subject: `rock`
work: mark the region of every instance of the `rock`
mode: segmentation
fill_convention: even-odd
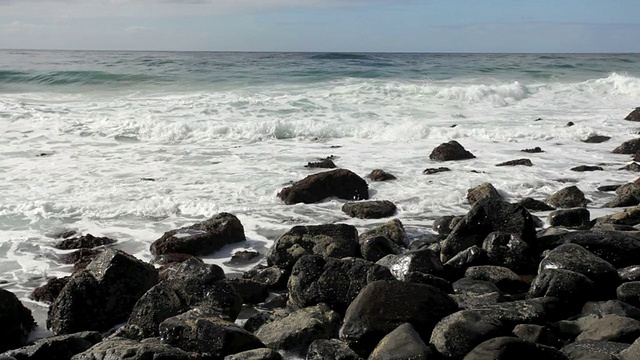
[[[0,318],[2,325],[0,328],[0,353],[12,349],[18,348],[25,345],[29,334],[36,324],[29,309],[27,309],[13,293],[0,288]]]
[[[421,338],[414,328],[410,323],[404,323],[388,334],[380,341],[368,358],[368,360],[403,360],[405,359],[426,360],[431,357],[432,353],[429,347]]]
[[[472,309],[496,304],[496,303],[504,301],[502,293],[496,285],[489,281],[477,280],[464,277],[452,284],[454,291],[454,295],[451,296],[458,303],[458,307],[462,309]]]
[[[364,232],[358,237],[361,244],[364,241],[369,238],[377,236],[384,236],[391,240],[396,244],[403,247],[406,245],[406,241],[407,237],[404,227],[401,221],[397,219],[393,219],[380,226]]]
[[[36,301],[44,302],[50,304],[56,299],[70,278],[68,275],[67,277],[57,278],[55,277],[48,280],[47,283],[33,290],[29,297],[30,298]]]
[[[86,234],[88,235],[77,237],[69,238],[61,241],[54,246],[58,249],[67,250],[75,249],[88,248],[92,248],[100,246],[109,245],[118,241],[105,237],[96,237],[91,234]]]
[[[596,224],[600,223],[604,223],[620,225],[625,225],[634,226],[640,224],[640,208],[636,207],[634,208],[629,208],[617,213],[600,217],[596,219]]]
[[[358,257],[360,253],[358,238],[358,233],[355,227],[351,225],[341,224],[324,224],[326,225],[308,226],[296,226],[278,238],[271,248],[266,260],[270,266],[277,266],[284,269],[291,269],[297,260],[305,255],[318,255],[339,258],[349,257],[353,256]]]
[[[320,168],[333,169],[337,167],[334,162],[330,159],[326,158],[318,162],[309,162],[304,166],[307,168]]]
[[[299,203],[315,203],[329,197],[335,197],[347,200],[366,200],[369,198],[368,187],[366,181],[351,171],[344,169],[337,169],[311,175],[283,189],[278,193],[278,197],[288,205]]]
[[[561,351],[571,359],[598,360],[618,360],[618,354],[623,350],[629,347],[629,344],[607,341],[585,340],[577,341],[562,347]]]
[[[371,236],[360,240],[360,250],[364,259],[370,261],[374,262],[379,260],[390,254],[401,254],[401,247],[386,236]]]
[[[582,317],[593,315],[599,318],[609,315],[615,315],[632,318],[640,321],[640,309],[620,300],[607,300],[609,301],[593,302],[589,302],[584,305],[583,310]]]
[[[504,323],[498,319],[484,315],[484,313],[473,310],[463,310],[454,313],[442,319],[436,326],[431,335],[430,342],[438,352],[446,357],[460,359],[476,346],[486,340],[499,336],[508,334]]]
[[[521,200],[517,203],[517,204],[529,210],[536,211],[550,211],[555,210],[555,208],[541,201],[530,198],[525,198]]]
[[[640,164],[639,164],[634,161],[621,168],[617,169],[619,170],[623,170],[636,172],[640,172]]]
[[[151,264],[158,265],[162,265],[160,272],[161,272],[169,266],[166,265],[173,265],[181,263],[185,261],[194,257],[193,255],[180,253],[168,253],[166,254],[161,254],[156,256],[151,260]]]
[[[640,121],[640,107],[639,107],[635,109],[630,113],[626,116],[624,120],[631,121]]]
[[[340,331],[340,339],[345,340],[356,352],[369,353],[378,342],[387,334],[405,322],[411,323],[419,334],[428,335],[439,320],[457,310],[457,305],[453,299],[437,288],[427,285],[408,283],[396,281],[375,281],[367,285],[350,304],[346,312],[344,322]]]
[[[573,271],[561,269],[551,269],[543,269],[534,279],[529,290],[529,297],[535,298],[540,297],[555,297],[559,299],[569,313],[577,313],[586,301],[594,298],[595,289],[593,281],[584,275]]]
[[[463,217],[461,216],[456,216],[448,215],[446,216],[442,216],[435,219],[432,225],[433,230],[435,230],[440,236],[445,237],[450,234],[452,230]]]
[[[86,267],[102,250],[94,249],[82,248],[78,250],[71,253],[60,255],[60,261],[66,264],[74,264],[74,271],[80,270]]]
[[[620,342],[627,343],[631,343],[640,337],[640,321],[634,319],[613,315],[609,315],[595,321],[586,328],[576,339],[577,341],[582,340],[596,340]]]
[[[242,300],[242,304],[256,304],[261,303],[265,301],[269,295],[268,287],[264,284],[255,280],[249,279],[231,279],[227,281],[235,290]]]
[[[640,338],[636,340],[635,340],[631,346],[624,350],[619,353],[620,360],[635,360],[640,359]]]
[[[276,266],[257,265],[252,269],[248,271],[243,274],[243,278],[247,279],[251,279],[266,285],[269,288],[275,290],[280,290],[286,288],[287,283],[289,275],[289,271],[280,268]]]
[[[308,255],[300,258],[294,266],[288,283],[289,295],[292,304],[301,308],[316,305],[320,303],[325,303],[332,309],[343,315],[349,304],[367,284],[377,280],[390,280],[394,278],[387,268],[361,259],[351,258],[341,260],[312,255]]]
[[[451,283],[445,279],[430,274],[426,274],[418,272],[411,272],[406,274],[404,278],[405,282],[413,283],[430,285],[435,287],[439,289],[448,294],[452,294],[454,291]]]
[[[262,325],[255,333],[258,338],[266,345],[271,348],[289,350],[308,347],[314,340],[332,338],[339,327],[341,320],[339,314],[331,310],[326,304],[322,304],[298,310],[283,318]]]
[[[556,208],[565,208],[584,207],[587,205],[588,201],[585,199],[584,194],[577,186],[571,186],[562,189],[553,194],[546,199],[545,200],[546,203]]]
[[[466,197],[469,203],[473,205],[477,202],[484,199],[492,199],[501,200],[502,198],[501,196],[492,184],[485,182],[473,188],[468,189]]]
[[[573,122],[569,121],[566,125],[566,127],[570,127],[575,125]]]
[[[488,260],[491,264],[503,266],[513,271],[518,274],[529,274],[534,272],[537,262],[534,252],[527,243],[521,240],[518,235],[502,232],[492,232],[486,237],[482,243],[482,249],[486,251],[486,255]]]
[[[565,209],[553,211],[548,215],[548,223],[552,226],[560,226],[572,228],[590,228],[590,212],[585,208],[574,208],[572,209]]]
[[[251,262],[255,259],[260,255],[258,251],[252,250],[240,250],[242,251],[237,251],[233,253],[231,258],[229,262],[231,264],[245,264]]]
[[[600,143],[605,142],[611,139],[611,137],[602,135],[591,134],[593,135],[589,135],[586,139],[582,140],[582,142],[587,143]]]
[[[634,281],[630,282],[627,282],[620,285],[616,290],[617,298],[622,301],[628,304],[636,307],[640,306],[640,281]]]
[[[621,184],[616,184],[614,185],[604,185],[597,188],[598,191],[608,192],[615,191],[621,186],[623,185]]]
[[[525,149],[521,150],[521,152],[530,153],[538,153],[545,152],[539,147],[535,147],[533,148]]]
[[[640,151],[640,138],[636,138],[625,142],[612,151],[614,152],[612,153],[621,154],[634,154],[639,151]]]
[[[320,339],[312,342],[308,349],[306,360],[324,360],[328,359],[343,360],[361,360],[361,358],[343,341],[336,339]]]
[[[389,254],[375,263],[388,268],[396,279],[403,281],[407,275],[412,272],[417,272],[439,276],[444,273],[444,267],[438,256],[431,249],[423,249],[419,250],[408,251],[398,255]]]
[[[428,168],[423,171],[423,174],[426,175],[431,175],[439,173],[451,171],[451,169],[446,167],[440,167],[436,168]]]
[[[513,332],[514,335],[523,340],[527,341],[541,344],[551,346],[556,340],[553,334],[548,327],[540,325],[530,324],[519,324],[514,327]]]
[[[342,211],[352,217],[364,219],[375,219],[392,216],[396,211],[396,206],[392,202],[385,200],[381,201],[350,202],[343,204]]]
[[[533,164],[530,159],[526,159],[522,158],[524,159],[519,159],[507,161],[502,163],[496,164],[496,166],[533,166]]]
[[[191,358],[187,352],[164,344],[156,339],[146,339],[140,342],[122,337],[111,337],[95,345],[86,351],[72,357],[71,360],[109,360],[113,359],[142,360],[146,360],[150,359],[157,360],[190,360]]]
[[[370,174],[365,177],[369,178],[372,181],[382,181],[397,180],[396,176],[393,175],[380,169],[373,169]]]
[[[602,171],[604,170],[602,167],[598,166],[593,166],[583,165],[579,165],[581,166],[574,167],[570,169],[571,171],[582,172],[598,171]]]
[[[87,350],[102,340],[101,334],[97,332],[83,332],[67,335],[55,336],[47,338],[38,339],[30,345],[21,348],[7,352],[1,355],[10,356],[18,360],[37,360],[60,359],[69,359],[73,356]]]
[[[224,357],[224,360],[281,360],[283,359],[282,355],[273,349],[265,348],[256,349],[245,351],[232,355]]]
[[[636,281],[640,280],[640,265],[632,265],[630,266],[618,269],[618,273],[620,277],[620,278],[623,282]]]
[[[203,222],[186,227],[165,232],[163,236],[151,244],[150,249],[152,254],[157,255],[171,253],[181,253],[195,255],[207,255],[216,251],[229,244],[245,241],[244,229],[241,223],[236,216],[228,213],[220,213]]]
[[[486,341],[478,345],[464,357],[464,360],[509,360],[517,358],[528,359],[563,360],[569,360],[569,358],[561,352],[552,347],[538,344],[512,337],[498,337]]]
[[[473,266],[468,268],[465,272],[465,278],[480,280],[489,281],[496,285],[502,292],[513,293],[517,293],[526,292],[530,285],[524,281],[514,272],[506,267],[484,265],[486,266]]]
[[[484,240],[491,232],[499,231],[516,234],[526,243],[534,242],[536,238],[535,225],[532,217],[527,210],[520,206],[512,204],[495,199],[485,199],[476,203],[472,208],[456,226],[443,242],[441,252],[441,260],[445,263],[458,253],[474,245],[480,246]]]
[[[261,341],[254,335],[229,321],[221,319],[216,315],[199,309],[195,309],[185,313],[165,319],[159,326],[159,332],[163,343],[179,348],[185,351],[198,354],[201,358],[219,358],[240,352],[264,347]]]
[[[429,157],[431,160],[440,161],[461,160],[475,158],[475,156],[456,141],[452,140],[447,143],[444,143],[436,147],[432,152]]]
[[[462,276],[468,267],[474,266],[487,265],[489,262],[486,251],[478,246],[474,245],[461,251],[444,264],[444,267],[450,277],[455,278]]]
[[[115,325],[123,322],[127,319],[137,300],[158,281],[158,272],[153,266],[119,250],[107,249],[97,257],[83,270],[72,275],[68,282],[62,290],[49,309],[47,327],[57,334],[68,334],[88,330],[104,331]]]

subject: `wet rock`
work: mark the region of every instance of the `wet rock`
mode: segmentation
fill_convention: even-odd
[[[423,174],[426,175],[431,175],[439,173],[451,171],[451,169],[446,167],[440,167],[436,168],[428,168],[423,171]]]
[[[231,322],[220,318],[215,314],[208,313],[199,309],[195,309],[182,314],[164,320],[159,327],[160,335],[163,343],[176,347],[188,352],[194,353],[203,358],[219,358],[240,352],[264,347],[261,341],[254,335]]]
[[[616,290],[617,298],[622,301],[628,304],[636,307],[640,307],[640,281],[634,281],[630,282],[627,282],[620,285]]]
[[[577,313],[586,301],[594,298],[595,287],[593,281],[584,275],[573,271],[561,269],[544,269],[534,279],[529,290],[529,296],[533,298],[540,297],[557,297],[569,313]]]
[[[529,210],[536,211],[550,211],[555,210],[555,208],[541,201],[530,198],[524,198],[517,203],[517,205],[523,206],[525,208]]]
[[[597,188],[598,191],[606,192],[610,192],[615,191],[623,184],[618,184],[614,185],[604,185]]]
[[[566,127],[570,127],[575,125],[573,122],[569,121],[566,125]]]
[[[637,162],[633,162],[629,164],[617,170],[623,170],[627,171],[640,172],[640,164],[636,163]]]
[[[636,281],[640,280],[640,265],[633,265],[626,267],[617,270],[620,277],[623,282]]]
[[[578,341],[562,347],[561,351],[567,355],[570,359],[574,360],[618,360],[618,354],[623,350],[629,347],[629,344],[606,341],[586,340]]]
[[[533,147],[535,148],[530,148],[521,150],[521,152],[530,153],[538,153],[545,152],[539,147]]]
[[[117,324],[124,322],[127,318],[137,300],[158,281],[158,272],[153,266],[119,250],[107,249],[97,257],[83,270],[74,274],[69,280],[49,309],[47,327],[57,334],[68,334],[88,330],[104,331]]]
[[[58,249],[66,250],[86,248],[93,248],[101,246],[113,244],[118,241],[113,239],[105,237],[96,237],[91,234],[88,234],[83,236],[70,238],[65,239],[57,243],[55,246]]]
[[[468,189],[466,197],[469,203],[473,205],[477,202],[484,199],[492,199],[501,200],[502,198],[501,196],[492,184],[485,182],[473,188]]]
[[[401,247],[386,236],[371,236],[360,240],[360,248],[363,258],[370,261],[374,262],[379,260],[383,258],[388,255],[392,254],[396,255],[401,253]]]
[[[640,309],[625,302],[618,300],[607,300],[609,301],[591,302],[586,303],[583,307],[582,317],[593,315],[599,318],[609,315],[615,315],[632,318],[640,321]]]
[[[601,171],[605,170],[602,167],[598,166],[580,165],[581,166],[574,167],[570,169],[571,171],[582,172]]]
[[[273,349],[265,348],[256,349],[245,351],[232,355],[224,357],[224,360],[281,360],[283,359],[282,355]]]
[[[359,236],[359,240],[361,244],[365,239],[372,237],[379,236],[385,236],[396,244],[402,247],[406,245],[407,238],[405,230],[403,225],[401,221],[397,219],[393,219],[380,226],[364,232]]]
[[[355,227],[351,225],[341,224],[324,224],[326,225],[308,226],[296,226],[278,238],[271,248],[266,260],[270,266],[274,265],[284,269],[291,269],[297,260],[305,255],[318,255],[339,258],[358,256],[360,255],[360,248],[358,240],[358,233]]]
[[[274,349],[281,349],[290,350],[308,347],[314,340],[332,338],[339,327],[341,320],[339,314],[332,310],[325,304],[318,304],[318,305],[298,310],[283,318],[269,322],[261,326],[255,333],[258,338],[267,346]]]
[[[312,342],[308,349],[306,360],[324,360],[328,359],[343,360],[361,360],[361,358],[343,341],[336,339],[319,339]]]
[[[289,271],[280,268],[275,266],[258,265],[243,274],[243,278],[247,279],[251,279],[264,284],[271,289],[278,290],[286,288],[287,281],[289,276]]]
[[[366,176],[368,178],[372,181],[382,181],[397,180],[396,176],[393,175],[383,170],[379,169],[373,169],[370,174]]]
[[[344,314],[349,304],[367,284],[377,280],[390,280],[394,278],[387,268],[361,259],[353,258],[339,260],[315,255],[307,255],[299,259],[294,266],[288,284],[289,294],[291,303],[301,308],[324,303],[337,312]]]
[[[492,264],[504,266],[518,274],[528,274],[534,272],[537,262],[534,252],[527,243],[521,240],[519,236],[511,233],[499,232],[491,232],[484,240],[482,244],[482,249],[485,250],[488,261]]]
[[[570,360],[566,355],[552,347],[529,342],[513,337],[498,337],[485,341],[477,346],[464,357],[465,360],[508,360],[525,356],[524,358],[529,359],[562,360]]]
[[[28,336],[31,331],[36,325],[30,310],[26,308],[12,292],[0,288],[0,318],[2,321],[2,325],[0,328],[0,353],[12,349],[18,348],[25,345]]]
[[[489,281],[496,285],[502,292],[513,293],[517,293],[526,292],[530,285],[524,281],[514,272],[506,267],[484,265],[486,266],[473,266],[468,268],[465,272],[465,278],[480,280]]]
[[[531,214],[523,207],[498,200],[489,198],[477,202],[458,224],[442,243],[441,256],[441,261],[446,262],[458,253],[474,245],[480,246],[484,240],[491,232],[499,231],[516,234],[526,243],[534,242],[536,238],[535,225]]]
[[[453,299],[437,288],[427,285],[408,283],[396,281],[375,281],[367,285],[351,303],[347,309],[343,325],[340,331],[340,339],[345,340],[357,353],[368,354],[379,341],[387,334],[405,322],[411,323],[419,334],[428,335],[439,320],[457,310],[457,305]]]
[[[636,340],[635,340],[631,346],[624,350],[619,353],[620,360],[635,360],[640,359],[640,338]]]
[[[154,359],[155,360],[190,360],[191,358],[187,352],[165,344],[154,338],[146,339],[140,342],[122,337],[111,337],[95,345],[86,351],[76,355],[71,358],[73,360],[109,360],[113,359],[142,360]]]
[[[336,169],[311,175],[283,189],[278,193],[278,197],[284,201],[288,205],[299,203],[315,203],[329,197],[335,197],[347,200],[365,200],[369,198],[368,187],[366,181],[351,171],[344,169]]]
[[[620,154],[634,154],[640,150],[640,138],[636,138],[636,139],[629,140],[625,142],[613,150],[613,153]]]
[[[594,282],[595,287],[600,290],[597,295],[606,297],[612,294],[615,288],[620,282],[617,271],[612,265],[581,246],[571,243],[561,245],[550,251],[540,263],[539,269],[540,273],[546,269],[562,269],[574,271],[584,275]]]
[[[600,143],[605,142],[611,139],[611,137],[602,135],[592,134],[593,135],[589,135],[586,139],[582,140],[582,142],[587,143]]]
[[[631,121],[640,121],[640,107],[639,107],[635,109],[630,113],[626,116],[624,120]]]
[[[430,274],[426,274],[418,272],[411,272],[406,274],[404,278],[405,282],[413,283],[430,285],[435,287],[439,289],[448,294],[452,294],[454,291],[451,283],[445,279]]]
[[[157,255],[171,253],[181,253],[195,255],[208,255],[220,249],[226,245],[245,241],[244,229],[241,223],[236,216],[228,213],[220,213],[203,222],[166,232],[163,236],[151,244],[150,249],[152,254]]]
[[[562,189],[553,194],[546,199],[545,200],[546,203],[556,208],[564,208],[585,207],[588,202],[585,197],[583,192],[576,186],[571,186]]]
[[[513,334],[517,337],[523,340],[550,346],[555,343],[556,340],[554,335],[548,327],[540,325],[532,324],[517,324],[513,330]]]
[[[431,160],[440,161],[461,160],[475,158],[475,156],[456,141],[453,140],[446,143],[444,143],[436,147],[432,152],[429,157]]]
[[[450,277],[455,278],[462,276],[468,267],[474,266],[487,265],[489,261],[485,250],[475,245],[459,252],[448,261],[444,263],[444,267]]]
[[[317,162],[309,162],[304,166],[307,168],[318,168],[333,169],[337,167],[334,162],[330,159],[326,158],[322,160]]]
[[[385,200],[381,201],[350,202],[343,204],[342,211],[352,217],[364,219],[375,219],[389,217],[395,214],[396,210],[396,206],[392,202]]]
[[[533,164],[530,159],[526,159],[522,158],[524,159],[519,159],[507,161],[502,163],[496,164],[496,166],[533,166]]]
[[[162,265],[160,271],[161,271],[169,266],[165,265],[175,265],[183,262],[194,257],[193,255],[181,253],[166,253],[168,254],[163,254],[155,256],[152,260],[151,263],[155,265]]]
[[[256,304],[261,303],[265,301],[269,295],[268,287],[264,284],[255,280],[249,279],[231,279],[227,281],[235,290],[238,294],[242,300],[242,304]]]
[[[258,251],[252,250],[240,250],[242,251],[237,251],[233,253],[231,258],[229,262],[231,264],[243,264],[251,262],[255,259],[260,255]]]
[[[442,263],[436,254],[431,249],[422,249],[418,250],[408,251],[398,255],[388,255],[376,262],[376,264],[381,265],[389,269],[395,278],[402,281],[410,272],[417,272],[439,276],[444,273],[444,268]]]
[[[590,212],[585,208],[574,208],[572,209],[565,209],[553,211],[548,215],[548,221],[551,226],[559,226],[571,228],[590,228]]]
[[[507,334],[506,325],[498,319],[484,315],[483,313],[472,310],[463,310],[452,314],[442,319],[436,326],[431,335],[430,342],[438,352],[446,357],[460,359],[463,357],[477,345],[488,339]]]
[[[605,223],[619,225],[623,225],[634,226],[640,224],[640,208],[635,207],[633,208],[629,208],[617,213],[600,217],[596,219],[596,224],[601,223]]]
[[[55,336],[47,338],[38,339],[32,344],[25,347],[7,352],[1,355],[10,356],[18,360],[38,360],[61,359],[69,359],[73,356],[87,350],[102,340],[101,334],[97,332],[83,332],[67,335]]]
[[[450,234],[452,230],[463,217],[461,216],[456,216],[448,215],[446,216],[442,216],[435,219],[432,225],[433,230],[435,230],[440,236],[445,237]]]
[[[503,294],[495,284],[489,281],[471,279],[465,277],[453,283],[454,295],[451,296],[457,303],[459,308],[464,309],[472,309],[496,304],[496,303],[504,301]]]
[[[403,360],[405,359],[426,360],[431,357],[432,353],[429,347],[421,338],[414,328],[410,323],[404,323],[388,334],[382,339],[374,349],[367,360]]]
[[[86,262],[87,264],[93,260],[98,254],[103,251],[96,249],[83,248],[78,250],[71,253],[65,254],[60,255],[60,261],[65,264],[76,264],[82,262]]]
[[[582,340],[596,340],[620,342],[627,343],[631,343],[640,337],[640,321],[634,319],[612,315],[608,315],[591,323],[576,339],[577,341]]]
[[[68,275],[67,277],[57,278],[55,277],[48,280],[47,283],[33,290],[29,297],[33,300],[43,302],[50,304],[56,299],[70,278]]]

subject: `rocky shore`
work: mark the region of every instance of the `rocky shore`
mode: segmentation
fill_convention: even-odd
[[[364,219],[390,218],[385,224],[361,233],[351,224],[296,225],[275,240],[264,263],[236,278],[228,277],[219,266],[203,262],[198,256],[211,255],[226,245],[245,242],[244,226],[234,214],[220,213],[203,222],[167,232],[149,247],[155,259],[149,264],[113,247],[115,240],[88,235],[61,234],[60,248],[77,250],[60,260],[74,264],[74,273],[65,278],[53,279],[33,292],[32,299],[50,304],[46,325],[56,336],[25,343],[35,324],[30,313],[13,294],[0,288],[0,359],[63,359],[86,360],[129,359],[193,359],[260,360],[289,358],[324,359],[430,359],[453,360],[515,359],[640,360],[640,183],[603,184],[602,193],[612,193],[606,207],[619,209],[611,215],[593,218],[582,190],[571,185],[543,199],[522,199],[516,203],[505,202],[499,189],[486,182],[468,190],[467,199],[471,207],[467,214],[446,214],[435,220],[429,235],[410,240],[392,202],[384,200],[370,201],[367,180],[348,170],[339,168],[313,174],[280,190],[278,195],[285,204],[313,203],[331,197],[347,200],[342,209],[349,216]],[[429,157],[437,162],[462,161],[476,157],[455,140],[436,147]],[[638,157],[640,139],[632,140],[612,149],[614,153]],[[395,176],[377,168],[366,177],[371,181],[393,181]],[[535,160],[515,159],[495,166],[535,166]],[[254,258],[260,254],[245,251],[232,261]],[[425,176],[437,176],[448,168],[425,169]],[[574,171],[603,171],[583,165]],[[638,122],[637,109],[626,120]],[[523,149],[531,155],[544,150]]]

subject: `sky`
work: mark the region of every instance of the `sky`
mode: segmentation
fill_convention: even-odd
[[[219,51],[313,51],[348,52],[640,52],[640,0],[0,0],[0,48],[9,49],[138,50]]]

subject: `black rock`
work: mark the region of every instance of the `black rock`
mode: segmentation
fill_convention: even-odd
[[[571,186],[562,189],[553,194],[546,199],[545,200],[546,203],[556,208],[564,208],[585,207],[588,202],[585,198],[584,193],[576,186]]]
[[[352,217],[364,219],[375,219],[389,217],[395,214],[396,210],[396,206],[392,202],[385,200],[381,201],[348,202],[343,205],[342,210],[343,212]]]
[[[369,178],[372,181],[382,181],[397,180],[396,176],[393,175],[380,169],[373,169],[370,174],[365,177]]]
[[[485,182],[473,188],[468,189],[466,197],[469,203],[473,205],[477,202],[484,199],[492,199],[501,200],[502,197],[491,183]]]
[[[575,125],[573,122],[569,121],[566,125],[566,127],[570,127]]]
[[[428,168],[423,171],[423,174],[427,175],[431,175],[439,173],[451,171],[451,169],[446,167],[440,167],[436,168]]]
[[[426,274],[418,272],[411,272],[406,274],[404,278],[405,282],[413,283],[430,285],[435,287],[439,289],[448,294],[452,294],[454,291],[451,283],[447,280],[430,274]]]
[[[448,261],[444,263],[444,267],[447,272],[447,278],[457,278],[463,275],[467,268],[473,266],[488,265],[489,261],[485,250],[475,245],[459,252]]]
[[[361,243],[368,238],[378,236],[385,236],[399,246],[404,247],[406,244],[407,238],[405,230],[403,225],[401,221],[397,219],[394,219],[389,221],[384,224],[370,230],[363,232],[359,237],[360,244]]]
[[[365,200],[369,198],[368,187],[366,181],[351,171],[344,169],[336,169],[311,175],[283,189],[278,193],[278,197],[284,201],[288,205],[299,203],[315,203],[329,197],[336,197],[347,200]]]
[[[360,240],[360,248],[363,258],[367,260],[375,262],[383,258],[388,255],[393,254],[401,254],[401,247],[386,236],[370,236]]]
[[[410,323],[404,323],[388,334],[382,339],[374,349],[367,360],[402,360],[407,359],[426,360],[431,357],[432,352],[428,345],[424,342],[414,328]]]
[[[533,148],[525,149],[521,150],[521,152],[530,153],[538,153],[545,152],[539,147],[535,147]]]
[[[418,272],[437,276],[444,273],[444,268],[442,263],[436,254],[431,249],[423,249],[419,250],[408,251],[397,255],[388,255],[376,262],[376,264],[381,265],[389,269],[395,278],[402,281],[410,272]]]
[[[517,204],[524,207],[529,210],[536,211],[550,211],[555,210],[555,208],[541,201],[530,198],[525,198],[521,200],[517,203]]]
[[[586,139],[582,140],[582,142],[587,143],[600,143],[605,142],[611,139],[611,137],[602,135],[598,135],[592,134],[594,135],[589,135]]]
[[[432,152],[429,157],[431,160],[442,161],[457,160],[461,160],[475,158],[473,154],[468,151],[461,145],[456,141],[452,140],[447,143],[444,143],[436,147]]]
[[[76,355],[71,359],[76,360],[104,360],[113,359],[142,360],[154,359],[155,360],[190,360],[191,358],[187,352],[165,344],[154,338],[146,339],[140,342],[122,337],[111,337],[95,345],[86,351]]]
[[[533,166],[533,163],[528,159],[515,159],[517,160],[512,160],[497,164],[495,165],[498,166]]]
[[[640,121],[640,107],[639,107],[635,109],[630,113],[626,116],[624,120],[631,121]]]
[[[68,282],[70,278],[68,275],[67,277],[57,278],[55,277],[48,280],[47,283],[33,290],[29,297],[34,300],[44,302],[50,304],[56,299],[64,287]]]
[[[10,356],[18,360],[38,360],[61,359],[69,359],[73,356],[87,350],[102,340],[101,334],[97,332],[82,332],[68,335],[55,336],[47,338],[38,339],[30,345],[4,353],[3,356]]]
[[[620,184],[618,185],[604,185],[597,188],[598,191],[607,192],[615,191],[621,186],[623,186]]]
[[[242,251],[237,251],[233,253],[231,258],[229,262],[231,264],[242,264],[246,263],[251,262],[255,259],[260,255],[258,251],[252,250],[240,250]]]
[[[25,344],[29,334],[36,325],[30,310],[26,308],[12,292],[0,288],[0,318],[2,325],[0,328],[0,353],[4,351],[21,347]]]
[[[276,351],[272,349],[266,348],[257,349],[244,351],[233,355],[229,355],[224,358],[224,360],[282,360],[283,358],[281,354]]]
[[[574,208],[572,209],[565,209],[553,211],[548,215],[548,221],[551,226],[559,226],[571,228],[590,228],[590,212],[585,208]]]
[[[595,297],[594,293],[595,289],[593,281],[584,275],[573,271],[561,269],[551,269],[543,269],[535,278],[531,284],[529,292],[529,296],[534,298],[539,297],[557,297],[569,313],[577,313],[582,307],[585,302]]]
[[[622,301],[628,304],[636,307],[640,307],[640,281],[634,281],[630,282],[627,282],[620,285],[616,290],[617,298]]]
[[[640,337],[640,321],[630,318],[613,315],[608,315],[591,323],[577,336],[576,340],[596,340],[631,343]]]
[[[492,232],[483,240],[482,247],[486,252],[487,258],[490,263],[496,265],[503,266],[513,271],[518,274],[529,274],[534,273],[537,262],[537,258],[534,252],[526,242],[522,241],[520,237],[512,233],[500,232]]]
[[[556,339],[551,330],[546,326],[539,325],[533,324],[519,324],[514,327],[513,332],[514,335],[523,340],[541,344],[551,346],[555,343]]]
[[[86,234],[88,235],[78,237],[68,238],[57,243],[55,247],[59,249],[66,250],[86,248],[92,248],[100,246],[109,245],[118,241],[110,238],[104,237],[96,237],[90,234]]]
[[[640,138],[636,138],[625,142],[612,151],[614,152],[612,153],[621,154],[634,154],[639,151],[640,151]]]
[[[518,293],[525,292],[529,289],[529,284],[523,280],[514,272],[506,267],[496,266],[488,266],[477,266],[469,267],[465,272],[465,278],[471,278],[469,279],[489,281],[495,284],[502,292],[513,293]]]
[[[306,359],[304,360],[325,360],[329,359],[342,360],[361,360],[361,358],[343,341],[336,339],[320,339],[312,342],[308,349]]]
[[[287,283],[289,274],[289,270],[284,270],[276,266],[258,265],[243,274],[243,278],[247,279],[251,279],[264,284],[269,288],[275,290],[280,290],[286,288]]]
[[[334,162],[330,159],[326,158],[318,162],[309,162],[304,166],[307,168],[320,168],[333,169],[337,167]]]
[[[498,337],[485,341],[477,346],[465,356],[464,360],[509,360],[513,359],[532,360],[536,359],[555,360],[570,360],[566,355],[552,347],[538,344],[512,337]]]
[[[579,165],[581,166],[574,167],[570,169],[571,171],[582,172],[598,171],[602,171],[604,170],[602,167],[598,166],[593,166],[583,165]]]
[[[446,215],[448,216],[442,216],[435,219],[432,225],[433,230],[434,230],[441,236],[445,237],[450,234],[452,230],[462,218],[461,216]]]
[[[235,290],[238,294],[242,300],[242,304],[256,304],[261,303],[265,301],[269,295],[268,286],[263,283],[250,279],[238,279],[231,279],[227,281]]]

